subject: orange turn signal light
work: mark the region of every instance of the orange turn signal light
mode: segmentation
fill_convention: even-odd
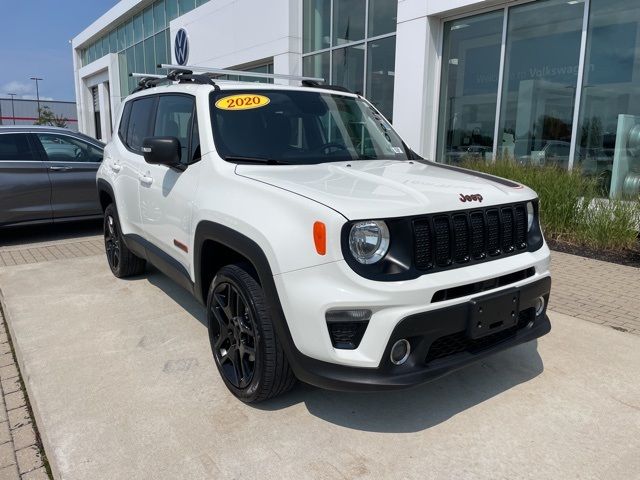
[[[313,234],[314,242],[316,250],[319,255],[326,255],[326,226],[323,222],[315,221],[313,228]]]

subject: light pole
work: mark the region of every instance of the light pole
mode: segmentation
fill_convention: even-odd
[[[39,86],[38,81],[42,81],[43,79],[44,78],[34,77],[30,77],[30,79],[35,81],[36,83],[37,106],[38,116],[38,121],[40,118],[41,113],[40,110],[39,89]]]
[[[8,93],[9,96],[11,96],[12,115],[13,119],[13,123],[15,126],[16,122],[15,116],[14,101],[14,97],[18,94],[12,93]]]

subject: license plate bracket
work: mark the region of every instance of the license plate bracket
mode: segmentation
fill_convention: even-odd
[[[469,312],[469,322],[467,330],[468,336],[472,339],[477,339],[513,327],[517,325],[518,319],[520,300],[520,291],[517,289],[510,289],[510,290],[474,299],[468,302]]]

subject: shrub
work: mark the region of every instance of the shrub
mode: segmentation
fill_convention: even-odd
[[[638,226],[638,219],[640,219],[640,202],[634,202],[615,200],[594,199],[591,203],[589,208],[582,209],[581,216],[576,233],[580,243],[592,248],[604,250],[619,250],[632,249],[637,246]]]
[[[557,167],[522,165],[506,160],[500,160],[494,163],[474,160],[465,162],[463,167],[514,180],[530,187],[538,193],[540,200],[540,209],[541,223],[546,236],[553,239],[605,250],[619,250],[637,247],[638,218],[640,220],[640,200],[633,202],[601,199],[596,178],[583,176],[579,170],[568,171]]]

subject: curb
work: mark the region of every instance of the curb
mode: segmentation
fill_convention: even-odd
[[[25,399],[27,407],[32,416],[36,438],[42,446],[43,451],[45,458],[44,465],[46,470],[49,470],[51,475],[54,479],[61,478],[60,471],[54,461],[54,448],[43,429],[40,428],[44,423],[33,393],[29,375],[23,357],[20,346],[16,340],[16,336],[12,324],[10,311],[5,301],[1,287],[0,290],[0,304],[10,341],[18,368],[20,380],[26,392]]]

